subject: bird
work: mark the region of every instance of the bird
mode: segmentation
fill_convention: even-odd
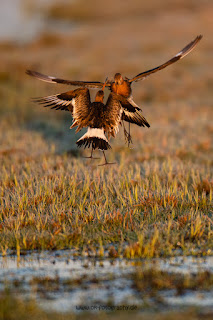
[[[90,93],[88,88],[81,87],[71,91],[39,98],[33,98],[32,100],[46,107],[50,107],[52,109],[70,111],[73,117],[73,122],[70,128],[73,128],[77,126],[76,133],[87,126],[87,131],[76,143],[78,147],[91,147],[91,154],[88,158],[93,158],[93,151],[96,149],[100,149],[103,153],[105,161],[102,165],[113,164],[107,161],[105,153],[106,150],[111,149],[108,138],[115,137],[119,129],[119,125],[121,124],[122,118],[125,111],[122,106],[119,95],[112,92],[109,95],[106,104],[103,103],[104,95],[104,90],[107,80],[106,80],[101,90],[96,93],[95,101],[91,103]]]
[[[132,142],[130,132],[128,133],[124,125],[124,121],[135,124],[142,127],[150,127],[150,125],[146,119],[143,115],[143,112],[140,107],[136,106],[134,106],[129,102],[121,95],[116,94],[116,93],[112,91],[112,93],[114,93],[117,95],[115,96],[122,106],[123,111],[122,116],[121,122],[123,126],[124,132],[124,134],[127,139],[128,143]],[[54,95],[55,96],[46,97],[46,102],[48,102],[50,107],[52,105],[54,109],[59,110],[59,109],[64,110],[68,110],[72,112],[73,111],[69,110],[68,104],[66,104],[66,100],[70,98],[69,95],[71,91],[60,94]],[[40,79],[44,77],[46,77],[45,76],[37,72],[29,70],[26,70],[26,74],[33,76]],[[90,88],[90,86],[89,86],[84,85],[84,86],[79,88],[82,93],[83,88]],[[55,98],[54,102],[49,100],[47,99],[53,99],[51,98]],[[78,80],[78,84],[80,85],[83,83],[79,81]],[[102,88],[104,85],[104,83],[102,83]],[[93,89],[97,87],[92,86]],[[54,103],[58,105],[53,106]],[[107,82],[105,85],[106,86]],[[77,90],[76,93],[78,92]]]
[[[46,107],[51,107],[51,109],[70,111],[74,115],[73,108],[73,104],[72,99],[74,97],[80,101],[83,101],[82,106],[83,109],[84,104],[91,100],[90,99],[89,88],[81,87],[80,88],[70,91],[62,93],[40,98],[33,98],[32,101],[42,104]],[[109,96],[107,101],[107,105],[114,105],[119,103],[122,110],[120,124],[122,124],[124,128],[124,134],[128,135],[124,125],[123,121],[129,121],[127,122],[132,123],[145,127],[150,127],[150,125],[146,119],[143,115],[142,110],[138,108],[134,108],[128,101],[121,96],[113,92]],[[103,91],[106,85],[106,81],[103,85],[101,92]],[[98,92],[96,95],[96,99],[98,99]],[[82,119],[83,124],[85,120]]]
[[[113,80],[108,80],[105,86],[112,92],[117,94],[121,97],[120,102],[126,111],[123,115],[123,121],[129,122],[129,132],[126,131],[124,126],[124,134],[128,142],[128,146],[132,141],[130,133],[130,123],[134,123],[140,126],[145,126],[149,127],[148,122],[144,122],[141,120],[142,114],[142,109],[134,102],[132,94],[132,89],[131,87],[132,83],[142,80],[146,78],[150,75],[161,70],[183,58],[193,50],[200,41],[202,39],[202,35],[198,35],[194,40],[189,43],[181,50],[174,56],[169,60],[162,64],[157,67],[151,69],[138,74],[132,78],[123,77],[120,72],[115,73]],[[38,78],[40,80],[51,83],[57,83],[75,86],[78,86],[90,88],[98,88],[102,87],[105,83],[98,81],[77,81],[61,79],[56,77],[45,75],[36,71],[28,70],[27,69],[26,73],[31,76]]]

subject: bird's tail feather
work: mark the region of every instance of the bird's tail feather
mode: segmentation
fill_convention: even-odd
[[[104,133],[104,129],[102,128],[91,128],[89,127],[87,132],[76,142],[78,147],[84,146],[84,148],[92,146],[92,149],[96,149],[105,150],[112,148],[111,147]]]

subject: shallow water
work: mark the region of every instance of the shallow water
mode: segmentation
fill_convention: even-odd
[[[27,1],[19,0],[1,0],[0,21],[0,41],[10,41],[18,43],[24,43],[29,42],[33,40],[43,33],[53,32],[58,33],[63,32],[72,32],[74,25],[72,22],[65,22],[47,19],[45,15],[45,9],[48,5],[52,3],[52,0],[36,0],[36,10],[30,10],[27,6]]]
[[[144,269],[155,268],[177,274],[195,274],[201,271],[207,271],[212,274],[213,272],[213,257],[200,258],[192,257],[178,257],[166,259],[142,260],[138,260],[132,261],[123,259],[109,260],[110,259],[100,260],[95,258],[81,257],[74,258],[75,252],[71,250],[59,251],[28,254],[20,257],[20,260],[14,256],[0,257],[0,291],[7,287],[13,292],[26,297],[35,298],[41,307],[64,312],[69,311],[73,311],[78,312],[83,309],[96,311],[101,310],[111,304],[112,306],[117,307],[126,305],[130,308],[140,308],[147,305],[156,307],[156,301],[150,298],[145,300],[134,288],[131,276],[138,268]],[[162,301],[161,305],[166,305],[170,307],[189,306],[207,307],[213,310],[213,288],[209,291],[186,291],[181,295],[177,295],[175,290],[164,290],[160,292],[160,297]]]

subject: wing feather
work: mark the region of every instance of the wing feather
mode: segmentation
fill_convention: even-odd
[[[123,109],[122,118],[122,120],[135,124],[139,126],[147,127],[151,127],[150,126],[148,122],[144,116],[142,114],[142,110],[138,111],[137,109],[135,112],[133,112]]]
[[[32,101],[40,104],[44,106],[42,107],[51,107],[51,109],[62,110],[64,110],[72,112],[73,110],[73,105],[74,99],[76,95],[76,90],[72,90],[74,91],[69,91],[64,93],[58,94],[53,95],[39,98],[33,98]]]
[[[122,120],[139,125],[145,127],[145,126],[150,127],[149,123],[148,122],[145,118],[142,113],[142,109],[133,101],[132,97],[130,97],[127,99],[119,95],[114,96],[120,101],[122,108]]]
[[[80,116],[83,117],[85,116],[85,109],[90,103],[90,98],[89,89],[85,88],[78,88],[78,89],[59,94],[57,94],[45,97],[39,98],[32,98],[33,102],[37,102],[45,107],[50,107],[51,109],[60,110],[70,111],[73,115],[73,119],[75,114],[76,120],[77,122],[81,120]]]
[[[115,137],[115,135],[119,130],[119,124],[121,123],[122,113],[122,108],[121,104],[119,100],[119,96],[118,95],[114,93],[110,93],[107,100],[105,107],[105,130],[110,137],[110,135],[114,137]]]
[[[85,88],[82,88],[81,90],[81,94],[76,95],[76,96],[73,100],[73,123],[71,127],[70,128],[77,126],[76,132],[80,131],[82,128],[87,127],[87,120],[89,116],[90,112],[90,107],[91,103],[89,89]]]
[[[202,35],[199,35],[192,41],[188,44],[179,52],[173,57],[169,60],[161,65],[157,67],[141,73],[130,79],[129,80],[130,83],[136,81],[144,80],[147,76],[151,75],[151,74],[161,70],[177,61],[181,59],[191,52],[199,42],[202,38]]]
[[[26,70],[26,74],[27,74],[40,80],[43,81],[50,83],[57,83],[75,86],[91,88],[99,88],[103,87],[104,83],[97,81],[76,81],[61,79],[56,77],[45,75],[41,73],[34,71],[30,70]],[[109,87],[111,86],[111,82],[109,81],[107,81],[106,86]]]

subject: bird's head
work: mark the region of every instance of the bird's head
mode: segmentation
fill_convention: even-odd
[[[116,73],[114,77],[115,84],[121,85],[121,83],[122,85],[124,80],[121,74],[120,73]]]
[[[95,98],[95,102],[102,102],[103,104],[104,95],[104,91],[103,90],[99,90],[97,93]]]
[[[98,102],[102,102],[103,104],[104,94],[104,89],[106,85],[108,78],[106,78],[105,82],[102,88],[102,90],[99,90],[96,95],[95,101]]]

